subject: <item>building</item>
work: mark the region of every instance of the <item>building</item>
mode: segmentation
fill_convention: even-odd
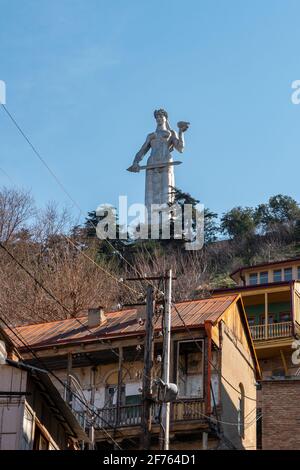
[[[299,366],[292,361],[294,342],[300,336],[300,257],[289,260],[260,264],[253,266],[240,268],[231,274],[232,279],[237,283],[236,287],[215,290],[215,294],[223,295],[227,293],[240,293],[242,297],[261,370],[264,378],[274,376],[287,376],[294,375],[297,371]]]
[[[231,273],[232,279],[240,286],[249,286],[282,282],[283,281],[287,282],[294,280],[300,280],[300,257],[280,261],[276,261],[257,264],[253,266],[247,266],[241,267]]]
[[[231,448],[240,449],[256,449],[256,387],[260,372],[241,297],[237,294],[178,303],[172,310],[171,353],[171,381],[178,385],[178,397],[171,405],[171,449]],[[118,446],[123,449],[138,448],[141,436],[142,402],[142,389],[145,328],[144,321],[144,306],[125,310],[104,313],[102,309],[90,309],[88,313],[76,319],[68,319],[46,323],[21,326],[16,331],[57,376],[69,386],[66,392],[59,382],[53,381],[60,392],[71,405],[74,413],[92,435],[97,449],[110,448]],[[158,309],[154,319],[154,358],[152,372],[153,379],[161,376],[162,339],[161,316]],[[151,448],[158,448],[161,404],[156,400],[155,389],[153,385],[152,423],[151,430]],[[92,416],[87,414],[81,403],[70,393],[70,388],[82,396],[94,411]],[[26,359],[26,363],[36,366],[37,362],[26,349],[14,339]]]
[[[262,412],[263,416],[262,425],[262,448],[265,450],[300,450],[300,435],[298,431],[300,420],[300,404],[299,400],[300,392],[300,377],[296,376],[290,377],[281,377],[269,378],[262,381]]]
[[[6,333],[0,329],[0,450],[55,450],[78,449],[83,441],[89,441],[88,437],[75,418],[71,410],[61,396],[46,372],[41,369],[24,363],[20,354]]]
[[[259,448],[274,449],[289,445],[289,441],[295,443],[294,430],[287,424],[287,420],[299,421],[300,417],[295,406],[293,419],[291,408],[288,412],[284,405],[291,406],[290,402],[285,400],[288,389],[294,392],[298,382],[294,381],[300,372],[299,360],[295,359],[295,353],[299,346],[297,342],[300,336],[300,257],[287,260],[259,264],[252,266],[243,266],[231,274],[232,279],[237,283],[236,287],[216,290],[215,295],[239,293],[242,298],[262,375],[262,390],[258,392],[257,399],[258,410],[256,415],[263,417],[257,422],[258,435],[257,444]],[[279,425],[280,415],[287,412],[284,422],[287,427],[282,435],[284,440],[283,444],[280,439],[284,426]],[[276,395],[276,402],[268,403],[269,393]],[[279,441],[271,441],[271,436],[277,434]],[[282,405],[281,413],[277,412]]]

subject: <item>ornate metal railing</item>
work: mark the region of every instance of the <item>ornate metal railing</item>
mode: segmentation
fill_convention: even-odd
[[[141,420],[142,410],[140,403],[136,405],[125,405],[118,407],[104,408],[97,410],[97,417],[95,423],[95,427],[102,427],[106,428],[111,427],[115,427],[132,426],[140,424]]]
[[[292,321],[285,322],[268,324],[268,325],[263,324],[250,326],[251,333],[254,341],[264,340],[284,337],[288,337],[292,335]]]
[[[141,403],[136,405],[124,405],[119,407],[103,408],[97,410],[97,416],[94,423],[95,429],[134,426],[141,424],[142,411],[142,407]],[[199,399],[179,399],[179,400],[171,404],[171,422],[197,420],[203,420],[205,412],[205,404],[203,400]],[[159,422],[159,416],[160,412],[158,404],[153,407],[152,419],[154,424]]]

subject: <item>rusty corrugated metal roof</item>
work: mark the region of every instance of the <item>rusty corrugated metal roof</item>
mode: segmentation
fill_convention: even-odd
[[[130,335],[144,334],[144,326],[138,322],[138,310],[134,308],[112,312],[106,312],[106,322],[99,326],[87,329],[87,316],[77,317],[81,324],[74,318],[36,324],[25,325],[14,328],[20,340],[11,332],[7,332],[15,344],[22,349],[23,344],[20,339],[32,347],[40,347],[60,345],[71,343],[93,341],[97,340]],[[176,307],[186,325],[190,328],[199,327],[203,326],[205,321],[216,322],[219,318],[238,297],[235,293],[221,296],[182,302],[176,304]],[[183,329],[185,328],[174,307],[173,306],[171,322],[173,329]],[[160,330],[161,324],[160,319],[156,319],[155,327]]]

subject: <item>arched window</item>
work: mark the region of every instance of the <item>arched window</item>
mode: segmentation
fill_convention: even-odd
[[[239,387],[240,391],[239,401],[238,410],[238,431],[239,435],[243,440],[244,438],[245,424],[245,395],[244,386],[240,383]]]

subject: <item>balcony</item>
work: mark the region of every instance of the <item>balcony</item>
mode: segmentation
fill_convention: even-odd
[[[135,405],[125,405],[118,407],[103,408],[97,410],[97,416],[94,422],[95,429],[106,429],[141,426],[142,410],[142,404],[137,404]],[[179,400],[171,404],[171,423],[179,423],[200,421],[204,422],[205,407],[205,403],[203,399],[196,399],[192,398]],[[152,413],[152,421],[154,425],[159,423],[159,406],[155,404]],[[77,418],[81,423],[85,423],[85,412],[77,413],[76,414]]]
[[[250,326],[250,330],[254,341],[259,341],[271,339],[291,337],[293,328],[292,325],[292,321],[287,321],[285,322],[267,324],[269,325],[262,324]]]

